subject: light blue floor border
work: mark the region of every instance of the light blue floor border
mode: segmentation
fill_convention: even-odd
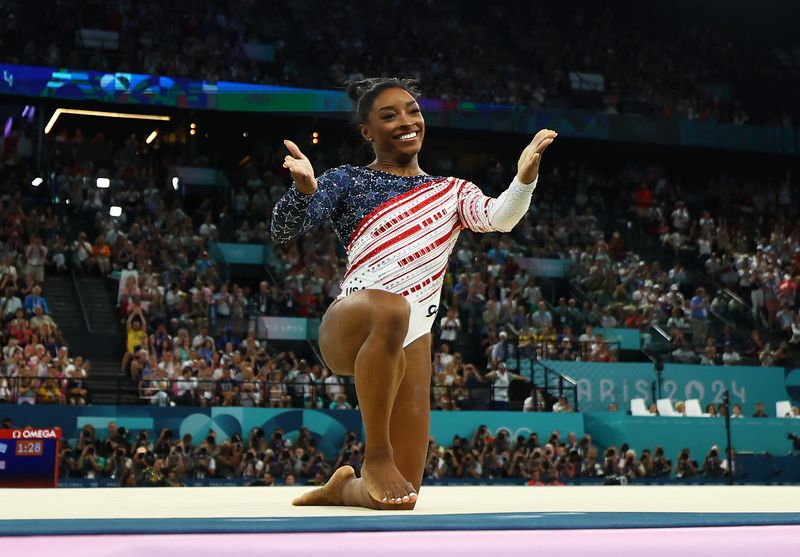
[[[404,515],[283,518],[275,517],[200,518],[72,519],[0,520],[0,536],[87,535],[131,534],[272,533],[345,532],[418,531],[597,529],[754,526],[779,525],[800,525],[800,513],[602,513],[596,512],[544,513],[498,513],[443,515]]]

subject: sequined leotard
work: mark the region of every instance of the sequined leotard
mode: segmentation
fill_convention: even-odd
[[[312,195],[302,194],[293,187],[280,199],[273,210],[272,235],[277,242],[286,241],[329,219],[348,253],[348,269],[342,281],[340,299],[360,289],[379,289],[404,296],[411,306],[411,317],[404,347],[431,330],[435,318],[449,256],[462,229],[467,228],[476,232],[509,231],[527,211],[536,182],[526,185],[516,181],[497,199],[486,197],[474,183],[451,177],[401,176],[367,168],[344,165],[328,171],[317,178],[318,190]]]

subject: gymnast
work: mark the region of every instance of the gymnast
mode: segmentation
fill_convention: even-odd
[[[348,83],[347,92],[353,101],[358,129],[375,153],[374,161],[365,167],[343,165],[316,176],[310,162],[293,141],[284,141],[289,153],[282,164],[292,173],[293,185],[274,207],[271,234],[277,242],[288,241],[328,219],[348,252],[348,267],[341,284],[341,293],[324,314],[319,331],[320,350],[327,365],[338,375],[353,376],[365,433],[364,462],[360,479],[349,465],[338,468],[325,486],[296,498],[293,505],[341,505],[383,509],[413,509],[418,497],[427,455],[430,422],[431,328],[436,316],[448,259],[462,228],[478,232],[509,232],[527,212],[536,183],[541,156],[558,134],[550,129],[540,130],[519,157],[516,175],[509,187],[496,199],[485,196],[477,186],[459,178],[427,175],[419,166],[418,157],[425,135],[425,124],[417,99],[420,93],[411,79],[377,78]]]

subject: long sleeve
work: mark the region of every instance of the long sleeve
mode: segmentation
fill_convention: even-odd
[[[525,215],[530,205],[533,192],[537,184],[538,178],[532,184],[523,184],[516,176],[509,187],[497,198],[492,198],[484,195],[476,185],[470,182],[465,182],[458,194],[459,215],[464,226],[475,232],[509,232]]]
[[[343,191],[347,184],[347,175],[342,166],[328,171],[317,177],[317,191],[309,195],[299,192],[293,183],[289,189],[276,204],[273,210],[271,225],[271,235],[274,241],[281,243],[292,239],[312,228],[328,220],[340,201]]]

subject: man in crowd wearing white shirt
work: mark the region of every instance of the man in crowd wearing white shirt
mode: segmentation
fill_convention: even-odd
[[[509,395],[509,387],[512,380],[521,380],[530,383],[530,379],[517,374],[508,372],[505,364],[501,362],[497,365],[497,370],[489,372],[483,376],[483,381],[492,380],[492,396],[491,409],[496,410],[504,410],[508,407]]]
[[[453,343],[456,342],[458,335],[462,328],[461,321],[457,316],[455,308],[450,308],[446,317],[444,317],[440,320],[441,336],[441,340]]]

